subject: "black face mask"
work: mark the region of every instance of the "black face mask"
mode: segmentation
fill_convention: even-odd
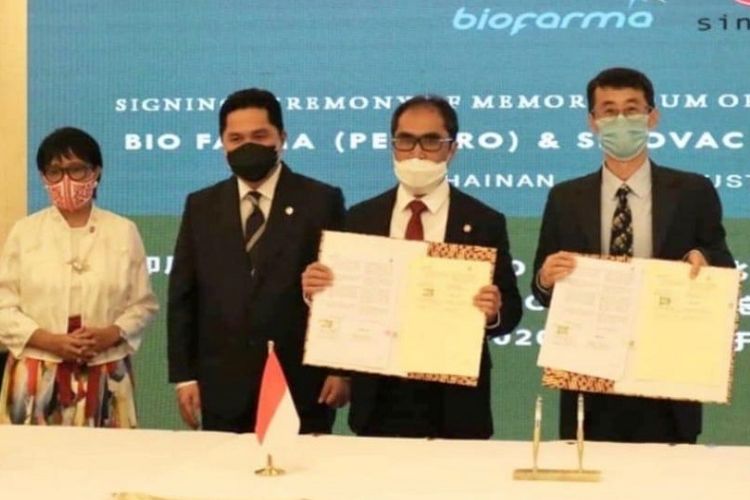
[[[266,146],[254,143],[246,143],[227,154],[227,160],[234,174],[243,179],[250,182],[256,182],[264,179],[278,162],[278,154],[274,146]]]

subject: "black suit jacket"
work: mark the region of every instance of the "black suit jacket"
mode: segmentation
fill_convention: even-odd
[[[734,267],[734,260],[727,247],[722,222],[722,210],[718,195],[708,179],[700,175],[658,166],[652,162],[652,224],[653,258],[680,260],[692,249],[701,250],[711,266]],[[552,297],[539,288],[536,277],[547,256],[561,250],[592,254],[601,254],[601,169],[591,174],[559,184],[550,191],[544,213],[532,278],[532,290],[537,300],[548,307]],[[701,404],[671,401],[671,408],[681,440],[694,442],[701,430]],[[563,390],[561,397],[560,432],[562,438],[573,438],[575,434],[575,394]],[[587,408],[587,419],[596,418],[596,408]],[[610,407],[618,404],[617,398],[602,398]]]
[[[247,424],[245,430],[253,430],[261,375],[267,355],[267,340],[274,340],[276,352],[285,371],[294,401],[302,419],[302,432],[330,432],[334,413],[316,401],[326,373],[318,368],[301,366],[308,311],[302,297],[301,275],[305,267],[316,259],[322,229],[341,229],[345,212],[341,190],[292,172],[283,164],[264,232],[258,242],[254,256],[256,264],[254,273],[244,248],[237,179],[233,177],[188,196],[176,244],[169,284],[168,329],[169,378],[171,382],[197,380],[200,386],[204,420],[206,414],[217,416],[223,421],[241,420]]]
[[[450,191],[450,201],[445,242],[475,245],[497,248],[498,252],[493,281],[499,287],[502,297],[501,323],[497,328],[487,330],[487,336],[496,336],[511,332],[519,322],[522,314],[521,300],[512,266],[512,262],[504,215],[452,187]],[[490,398],[490,375],[491,363],[486,343],[483,348],[478,387],[474,388],[444,384],[442,394],[442,426],[444,435],[438,437],[457,438],[488,438],[493,432]],[[347,212],[346,223],[347,231],[365,234],[388,236],[397,192],[395,188],[376,197],[354,206]],[[349,425],[355,433],[361,433],[366,427],[375,407],[380,376],[357,374],[352,377],[352,397],[349,418]]]

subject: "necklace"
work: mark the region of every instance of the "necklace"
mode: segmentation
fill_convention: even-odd
[[[71,249],[74,248],[77,255],[68,262],[71,266],[74,272],[81,274],[89,270],[88,262],[88,257],[93,245],[89,244],[85,252],[85,255],[81,255],[81,248],[84,243],[85,233],[81,231],[77,234],[71,233],[72,240],[71,243]],[[87,232],[93,234],[95,231],[95,226],[89,226]]]
[[[75,259],[70,262],[70,264],[72,268],[76,273],[80,274],[88,270],[88,266],[86,263],[82,262],[77,259]]]

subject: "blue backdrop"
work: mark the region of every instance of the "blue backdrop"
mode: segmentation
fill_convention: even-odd
[[[451,167],[451,181],[509,216],[511,239],[524,294],[528,295],[528,271],[544,201],[551,185],[597,168],[602,155],[586,124],[585,87],[588,80],[606,66],[631,66],[646,72],[654,82],[663,119],[650,138],[653,158],[659,163],[706,174],[715,182],[723,203],[732,249],[744,270],[749,259],[750,169],[748,146],[750,131],[750,8],[738,0],[609,0],[439,1],[377,2],[356,0],[316,2],[194,1],[29,1],[29,170],[35,172],[34,155],[41,138],[59,125],[75,125],[88,130],[102,143],[105,159],[100,204],[137,220],[146,242],[153,279],[162,299],[175,229],[186,193],[226,177],[229,172],[218,144],[218,110],[224,96],[235,90],[256,85],[273,91],[282,103],[289,140],[285,157],[294,170],[342,187],[349,205],[376,194],[394,183],[387,142],[390,115],[401,100],[421,92],[448,96],[458,111],[461,126],[460,151]],[[493,354],[504,368],[495,369],[496,419],[499,437],[523,437],[526,418],[539,382],[533,359],[544,316],[529,299],[524,321],[511,338],[499,342]],[[144,425],[177,426],[165,371],[163,315],[151,330],[139,363],[148,380],[140,396]],[[742,418],[750,409],[747,387],[738,379],[734,406],[715,410],[715,440],[750,442],[750,431]],[[741,310],[744,341],[738,341],[738,374],[746,373],[745,344],[750,344],[750,297],[745,280]],[[40,183],[30,175],[29,210],[36,210],[49,203]]]

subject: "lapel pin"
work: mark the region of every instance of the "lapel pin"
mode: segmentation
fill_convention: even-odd
[[[469,224],[465,224],[463,227],[463,232],[466,233],[471,233],[472,229],[472,226]]]
[[[291,206],[287,206],[285,209],[285,211],[286,215],[291,216],[294,212],[294,208]]]

